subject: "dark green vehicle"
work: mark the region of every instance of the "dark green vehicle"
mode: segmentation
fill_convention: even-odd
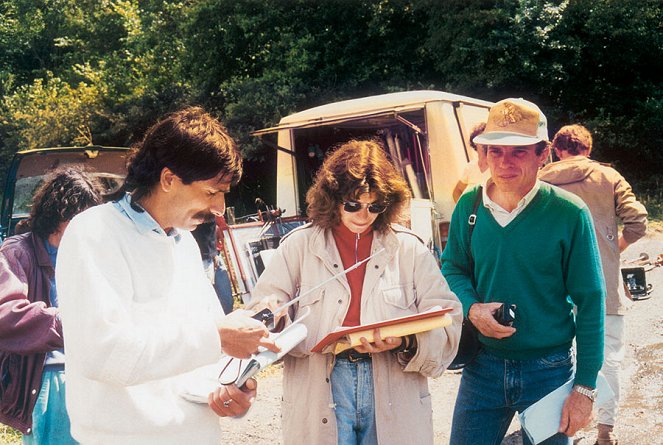
[[[114,190],[121,184],[126,174],[126,159],[129,148],[118,147],[86,146],[84,147],[64,147],[48,148],[20,151],[15,154],[8,171],[0,215],[0,242],[15,232],[16,224],[29,216],[32,199],[36,190],[43,180],[44,176],[59,167],[76,164],[81,165],[99,179],[108,191]]]

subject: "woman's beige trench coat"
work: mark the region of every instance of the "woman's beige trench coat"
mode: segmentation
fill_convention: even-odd
[[[386,249],[367,263],[361,302],[361,320],[363,324],[420,312],[436,305],[452,308],[453,323],[449,326],[417,335],[418,353],[408,364],[401,363],[392,352],[386,352],[373,355],[373,371],[377,433],[380,444],[433,444],[432,409],[427,377],[439,377],[454,357],[457,350],[462,321],[461,305],[446,283],[433,256],[418,237],[406,229],[394,225],[385,235],[375,232],[371,252]],[[309,352],[324,336],[342,324],[349,306],[350,292],[346,277],[342,276],[303,298],[291,313],[291,319],[308,306],[312,311],[304,322],[308,329],[308,337],[285,358],[282,411],[283,440],[285,444],[337,444],[336,423],[329,376],[334,363],[332,354],[314,354]],[[262,296],[275,295],[283,302],[308,290],[344,269],[331,231],[310,224],[294,230],[284,239],[259,280],[253,294],[255,302]],[[437,409],[450,409],[453,401],[438,400]]]

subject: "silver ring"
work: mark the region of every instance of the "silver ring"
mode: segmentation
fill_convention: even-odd
[[[227,408],[229,407],[233,400],[231,399],[224,401],[223,404],[224,407]]]

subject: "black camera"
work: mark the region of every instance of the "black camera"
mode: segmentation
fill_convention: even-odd
[[[512,326],[515,319],[515,313],[516,305],[513,304],[503,303],[497,310],[494,315],[494,317],[498,323],[504,326]]]

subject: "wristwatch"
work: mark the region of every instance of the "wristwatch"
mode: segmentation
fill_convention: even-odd
[[[593,402],[596,400],[597,391],[598,390],[579,385],[573,385],[573,390],[587,397]]]

